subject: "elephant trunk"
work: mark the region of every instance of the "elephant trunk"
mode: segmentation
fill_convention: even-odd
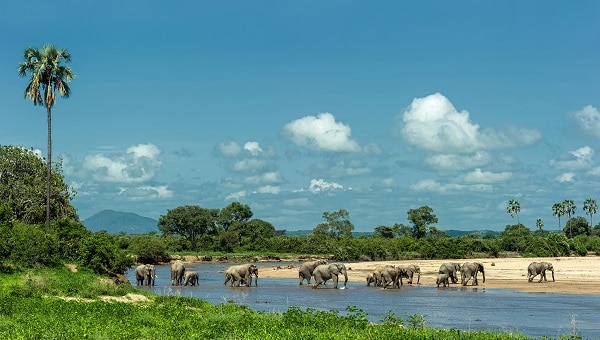
[[[482,282],[485,283],[485,273],[483,268],[481,269],[482,277]]]
[[[552,274],[552,281],[555,282],[554,274],[554,270],[551,270]]]
[[[344,276],[345,280],[344,281],[344,288],[346,288],[348,280],[347,270],[346,272],[345,268],[342,272]]]

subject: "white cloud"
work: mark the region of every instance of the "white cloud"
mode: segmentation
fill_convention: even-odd
[[[267,194],[272,194],[276,195],[280,193],[281,192],[281,188],[279,186],[265,185],[267,186],[263,186],[257,189],[254,193]]]
[[[243,148],[249,152],[254,156],[256,156],[263,152],[263,151],[258,142],[248,142],[246,143],[245,143]]]
[[[586,169],[591,167],[593,163],[594,150],[590,146],[585,146],[573,151],[569,151],[568,154],[559,157],[559,159],[550,161],[550,165],[557,169],[572,170],[579,170]]]
[[[465,175],[464,181],[470,183],[493,183],[502,182],[508,180],[512,176],[512,172],[505,172],[497,173],[481,171],[482,170],[478,168],[473,171]]]
[[[120,188],[119,195],[126,196],[130,199],[136,201],[156,199],[170,198],[173,197],[173,191],[169,189],[167,185],[161,186],[142,186],[134,188]]]
[[[238,201],[242,198],[246,196],[246,191],[240,191],[229,194],[225,198],[225,200],[231,200]]]
[[[490,185],[486,184],[465,185],[453,183],[443,184],[439,182],[432,179],[425,179],[411,185],[411,189],[418,192],[430,192],[444,194],[442,193],[457,192],[462,192],[466,190],[480,192],[489,192],[493,189]]]
[[[276,183],[280,183],[284,182],[280,174],[276,172],[268,172],[260,175],[247,177],[245,180],[246,183],[251,184],[255,184],[268,183],[272,184]]]
[[[434,167],[439,169],[454,170],[464,170],[487,165],[491,159],[488,152],[482,151],[474,152],[476,153],[463,155],[459,154],[436,154],[426,158],[425,162]]]
[[[141,144],[127,148],[126,154],[113,157],[106,156],[102,154],[98,154],[85,157],[83,168],[91,173],[94,179],[101,182],[130,183],[139,183],[147,181],[153,178],[157,170],[161,167],[162,163],[158,158],[160,154],[160,150],[154,144]]]
[[[403,112],[400,130],[402,137],[410,144],[426,150],[443,153],[470,153],[482,150],[505,148],[533,144],[541,137],[540,133],[534,130],[529,130],[513,127],[501,132],[490,129],[480,130],[479,125],[472,123],[467,111],[457,111],[450,101],[440,93],[421,98],[415,98],[407,109]]]
[[[566,172],[568,173],[563,173],[563,174],[556,177],[555,178],[556,181],[561,182],[573,182],[574,180],[575,174],[572,172]]]
[[[249,171],[251,172],[256,171],[262,169],[267,166],[267,162],[265,160],[255,159],[244,159],[239,161],[238,161],[234,164],[233,169],[236,171]]]
[[[340,190],[343,189],[343,185],[333,182],[326,182],[322,179],[312,179],[310,183],[309,190],[310,192],[315,193],[323,192],[328,191]]]
[[[335,121],[335,117],[330,113],[322,113],[317,116],[308,116],[292,121],[284,126],[284,132],[294,144],[304,147],[312,148],[323,151],[334,152],[358,152],[362,150],[357,143],[351,139],[351,128],[347,125]]]
[[[574,120],[581,130],[587,134],[600,139],[600,111],[596,108],[590,105],[583,107],[582,110],[569,113],[568,116],[570,119]]]
[[[238,155],[241,151],[241,147],[236,143],[232,141],[225,143],[220,143],[218,148],[222,155],[228,157],[234,157]]]
[[[598,176],[600,175],[600,167],[596,167],[587,172],[589,175]]]
[[[285,206],[298,207],[303,206],[301,207],[312,206],[312,204],[308,198],[304,197],[301,198],[289,199],[283,201],[283,205]]]

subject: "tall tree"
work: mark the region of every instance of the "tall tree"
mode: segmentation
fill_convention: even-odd
[[[71,68],[63,65],[71,61],[71,57],[66,49],[58,48],[52,45],[43,45],[41,49],[30,47],[26,49],[23,54],[24,61],[18,66],[18,73],[21,77],[30,76],[28,85],[25,90],[24,97],[32,100],[34,105],[41,105],[46,108],[47,118],[47,160],[46,199],[46,232],[49,232],[50,220],[51,177],[52,161],[51,116],[53,106],[56,101],[56,90],[63,98],[69,98],[71,90],[68,84],[75,76]]]
[[[232,202],[227,206],[220,211],[218,216],[217,223],[222,227],[224,231],[228,231],[230,227],[234,224],[244,223],[248,221],[253,215],[253,213],[248,205],[242,204],[238,202]]]
[[[561,228],[560,219],[560,217],[564,215],[565,213],[563,203],[554,203],[552,207],[552,216],[556,216],[558,217],[559,229]]]
[[[573,200],[569,199],[565,199],[567,200],[564,200],[562,204],[563,204],[564,214],[567,215],[569,221],[571,218],[574,214],[577,207],[576,206]],[[571,236],[572,232],[571,229],[569,233]],[[569,226],[571,225],[570,223]]]
[[[193,250],[197,250],[197,244],[198,238],[204,235],[215,235],[219,232],[216,227],[216,221],[219,211],[218,209],[214,209],[202,208],[196,205],[182,206],[168,210],[166,215],[160,216],[158,223],[159,230],[165,235],[177,234],[186,238],[190,243]]]
[[[513,199],[512,199],[510,200],[509,201],[506,210],[514,219],[515,214],[517,217],[518,224],[520,224],[518,214],[520,211],[520,204],[517,200]]]
[[[411,209],[407,212],[408,216],[407,218],[413,225],[413,237],[417,239],[424,237],[427,233],[430,224],[437,223],[438,220],[431,207],[427,206],[422,206],[417,209]]]
[[[544,224],[542,220],[543,219],[538,218],[536,221],[536,226],[540,229],[538,230],[542,231]]]
[[[348,237],[352,236],[352,232],[354,229],[354,225],[350,221],[349,217],[349,213],[346,209],[342,209],[332,212],[323,212],[323,218],[328,222],[319,224],[313,229],[313,233],[316,234],[326,235],[335,238],[344,237]]]
[[[591,198],[584,200],[584,202],[583,209],[587,215],[590,215],[590,226],[593,226],[592,217],[593,214],[597,213],[598,206],[596,200]]]

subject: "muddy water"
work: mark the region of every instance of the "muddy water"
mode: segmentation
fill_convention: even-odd
[[[407,320],[407,316],[415,314],[425,316],[426,325],[433,327],[467,330],[493,330],[521,333],[531,337],[554,337],[575,333],[585,339],[600,339],[600,295],[589,295],[525,293],[502,289],[462,288],[454,285],[450,288],[440,289],[430,286],[404,286],[399,290],[384,290],[367,286],[362,283],[348,283],[347,289],[333,289],[332,283],[315,290],[305,285],[299,287],[297,278],[283,279],[268,279],[259,277],[258,286],[234,288],[223,286],[224,271],[231,264],[187,264],[186,269],[198,271],[200,276],[199,287],[180,287],[170,286],[170,266],[157,266],[156,287],[142,287],[158,294],[166,294],[196,297],[215,304],[234,302],[258,310],[270,312],[285,312],[289,306],[327,310],[335,309],[345,313],[346,306],[355,306],[367,313],[371,321],[380,322],[390,309],[398,317]],[[130,281],[135,284],[134,269],[126,273]]]

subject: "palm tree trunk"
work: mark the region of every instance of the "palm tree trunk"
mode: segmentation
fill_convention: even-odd
[[[46,233],[50,233],[50,199],[51,177],[52,151],[51,128],[51,107],[47,106],[47,126],[48,130],[47,141],[47,151],[48,155],[47,162],[47,169],[46,192],[46,212],[45,227]]]

